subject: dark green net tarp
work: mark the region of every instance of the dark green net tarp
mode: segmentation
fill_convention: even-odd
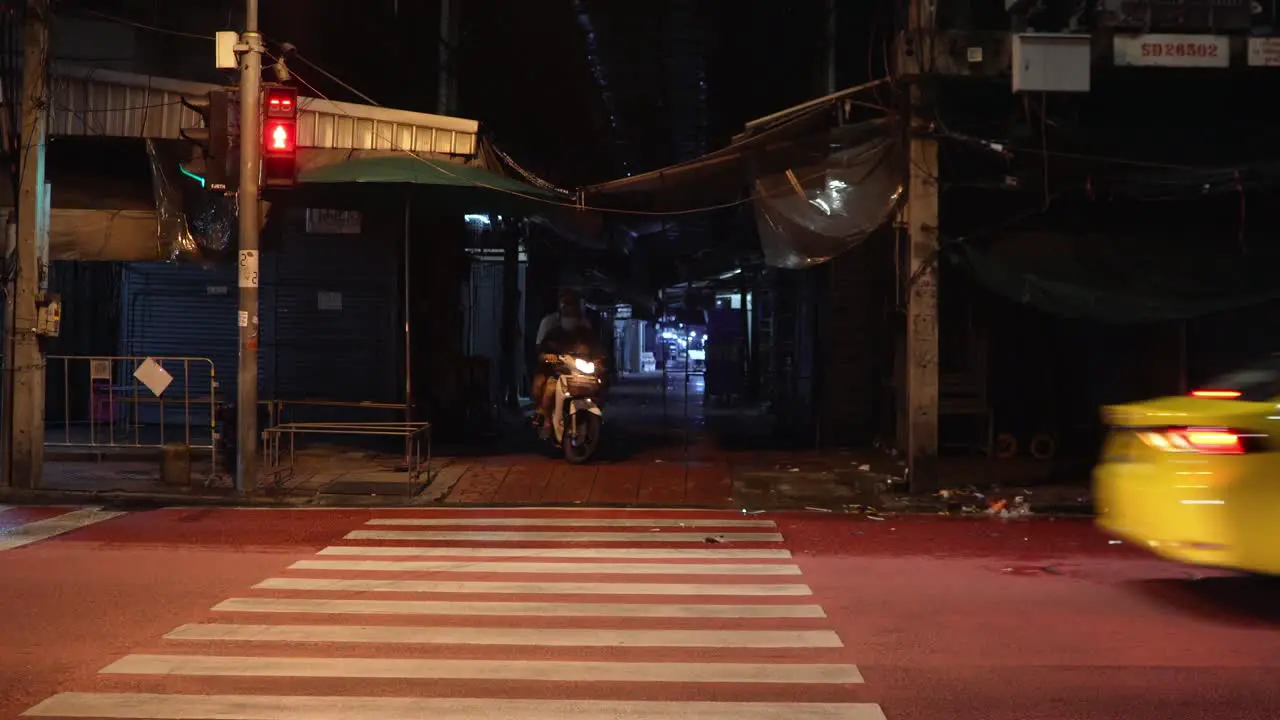
[[[405,153],[395,155],[356,158],[304,170],[299,175],[300,190],[349,196],[354,191],[386,195],[390,187],[413,188],[415,193],[428,195],[437,206],[446,205],[460,212],[490,212],[535,213],[556,210],[568,202],[556,194],[474,165],[467,165]]]
[[[423,158],[405,153],[391,156],[357,158],[338,163],[305,170],[299,175],[299,182],[307,183],[347,184],[351,183],[433,185],[512,193],[550,199],[557,196],[544,190],[473,165],[466,165],[433,158]]]
[[[1028,233],[983,246],[959,241],[947,243],[943,249],[943,260],[966,271],[978,284],[1013,301],[1056,316],[1114,324],[1135,324],[1191,319],[1280,299],[1280,253],[1275,249],[1214,248],[1201,244]]]

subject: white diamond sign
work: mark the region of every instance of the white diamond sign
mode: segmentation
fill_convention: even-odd
[[[146,358],[138,367],[133,374],[135,378],[149,389],[158,398],[169,386],[173,380],[172,376],[161,365],[151,358]]]

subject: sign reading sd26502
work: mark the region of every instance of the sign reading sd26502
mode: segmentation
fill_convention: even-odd
[[[1140,35],[1115,35],[1114,40],[1114,61],[1116,66],[1190,68],[1228,68],[1230,64],[1230,40],[1228,36],[1189,34],[1144,34]]]

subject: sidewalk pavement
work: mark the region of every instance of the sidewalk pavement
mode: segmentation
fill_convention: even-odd
[[[874,451],[735,453],[665,451],[623,461],[576,466],[538,454],[434,458],[426,477],[413,482],[397,457],[324,446],[301,453],[294,475],[279,483],[265,483],[251,499],[238,496],[225,472],[208,476],[208,465],[192,469],[198,481],[185,488],[160,485],[156,462],[137,459],[95,462],[47,462],[44,488],[37,491],[0,490],[0,502],[97,503],[120,505],[404,506],[573,505],[729,508],[744,510],[805,510],[864,514],[917,513],[1014,517],[1027,514],[1090,514],[1093,509],[1086,482],[1058,483],[1033,467],[988,460],[945,459],[939,463],[944,489],[934,494],[913,496],[906,492],[904,465],[891,455]]]
[[[800,457],[792,462],[766,466],[741,465],[734,468],[735,497],[742,507],[806,509],[871,514],[896,513],[974,515],[989,514],[1007,518],[1031,514],[1062,515],[1089,515],[1094,511],[1088,481],[1052,482],[1042,474],[1026,473],[1024,469],[1001,466],[1000,462],[941,459],[939,469],[943,490],[918,496],[908,492],[904,465],[893,458],[869,452],[832,454],[820,459]]]
[[[189,484],[170,485],[161,481],[158,455],[145,451],[81,454],[59,452],[46,458],[44,477],[39,490],[26,490],[0,487],[0,501],[57,504],[89,502],[131,506],[192,505],[236,506],[240,505],[271,506],[404,504],[421,501],[428,477],[435,478],[452,462],[448,459],[434,460],[422,475],[412,479],[404,469],[402,457],[335,446],[320,446],[300,450],[292,473],[276,477],[264,472],[250,498],[237,493],[231,476],[224,467],[214,467],[207,456],[192,462]]]

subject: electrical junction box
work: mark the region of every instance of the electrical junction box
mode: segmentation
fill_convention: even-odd
[[[1012,36],[1012,88],[1014,92],[1089,92],[1091,87],[1092,39],[1091,35],[1054,33],[1023,33]]]
[[[218,31],[215,36],[215,68],[220,69],[236,69],[238,65],[235,48],[239,41],[239,34],[234,31]]]
[[[49,337],[58,337],[60,333],[61,309],[60,294],[47,293],[37,300],[37,315],[35,331],[38,335]]]

